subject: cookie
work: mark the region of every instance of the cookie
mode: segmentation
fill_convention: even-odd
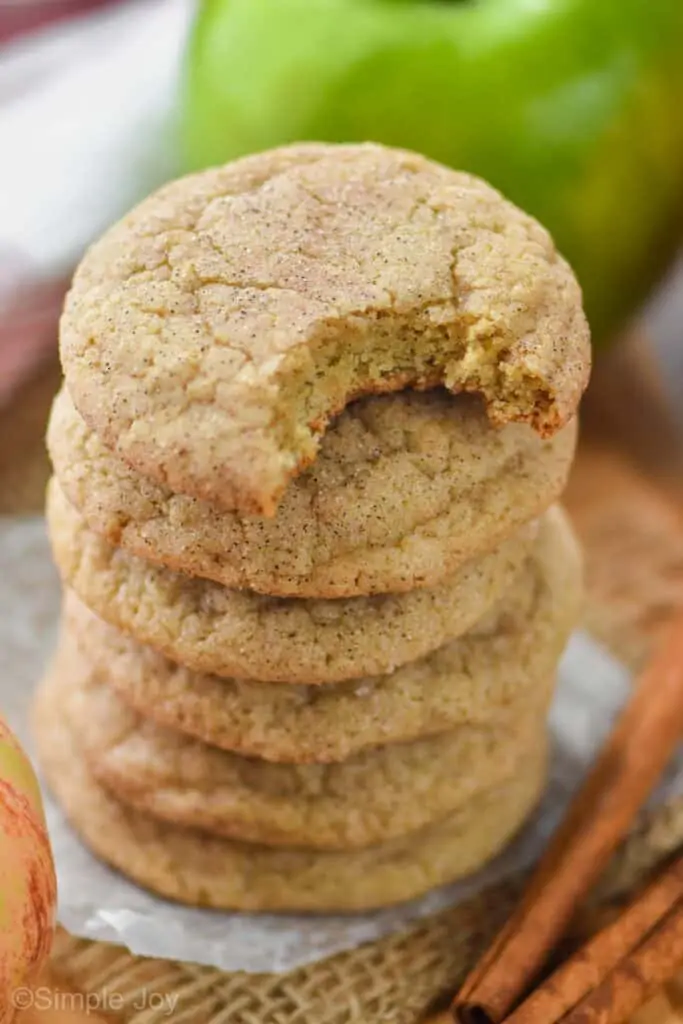
[[[468,723],[499,728],[553,673],[563,647],[579,617],[582,600],[581,557],[570,526],[557,508],[548,514],[556,519],[556,529],[543,529],[529,565],[489,615],[473,631],[420,660],[404,666],[391,675],[313,687],[252,682],[193,673],[108,625],[87,609],[73,593],[66,593],[61,643],[75,648],[96,676],[114,689],[133,709],[163,725],[228,750],[281,762],[339,762],[368,747],[434,735]]]
[[[53,480],[49,491],[47,511],[54,556],[64,579],[97,614],[193,670],[263,681],[316,684],[390,672],[402,664],[421,657],[471,628],[495,603],[516,578],[538,532],[537,524],[529,524],[479,560],[468,562],[442,584],[404,594],[328,600],[271,598],[246,591],[231,590],[213,582],[185,576],[150,564],[113,546],[87,528]]]
[[[81,512],[90,529],[141,558],[227,585],[279,596],[345,597],[383,592],[396,593],[438,583],[467,560],[495,547],[504,537],[545,510],[563,491],[576,445],[576,419],[549,440],[542,440],[528,425],[515,424],[491,431],[481,402],[473,396],[453,396],[439,389],[424,393],[411,391],[365,399],[348,406],[324,435],[316,461],[286,488],[275,518],[246,517],[171,491],[141,476],[113,454],[79,416],[64,389],[54,403],[48,430],[48,445],[59,482],[70,502]]]
[[[299,765],[277,764],[224,751],[162,727],[130,710],[110,687],[94,674],[80,654],[62,648],[43,682],[47,700],[59,706],[82,747],[89,772],[123,801],[159,819],[231,838],[267,845],[334,850],[361,848],[386,842],[443,819],[473,798],[510,778],[542,736],[553,686],[548,679],[541,681],[523,710],[517,709],[497,729],[465,726],[437,737],[368,750],[340,763],[328,765]]]
[[[90,248],[75,275],[60,324],[60,349],[67,387],[84,419],[127,463],[171,489],[250,514],[272,515],[289,479],[312,462],[329,419],[353,399],[367,394],[437,386],[482,394],[492,423],[527,422],[546,437],[572,419],[588,377],[591,346],[577,281],[545,230],[484,183],[411,153],[370,145],[301,145],[260,154],[177,181],[148,198]]]
[[[159,821],[121,802],[93,778],[86,766],[77,738],[65,722],[59,702],[42,698],[34,708],[34,731],[42,774],[76,830],[96,855],[141,885],[171,899],[192,905],[246,911],[352,912],[407,901],[435,887],[471,873],[491,859],[517,831],[538,800],[545,781],[546,753],[544,744],[537,744],[510,781],[471,800],[446,820],[406,837],[362,850],[339,852],[273,848],[231,840]]]

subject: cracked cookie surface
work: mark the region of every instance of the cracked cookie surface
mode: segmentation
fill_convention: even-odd
[[[212,834],[265,845],[327,850],[364,848],[408,834],[443,819],[481,793],[510,779],[537,743],[544,741],[547,713],[552,693],[551,677],[536,683],[523,709],[516,709],[494,728],[465,726],[437,737],[369,750],[340,763],[328,765],[281,765],[224,751],[159,726],[130,710],[110,687],[98,679],[75,651],[61,650],[42,684],[48,699],[58,703],[79,741],[91,774],[123,801],[163,821],[204,830]]]
[[[113,546],[90,530],[68,502],[53,477],[48,493],[47,518],[54,556],[62,577],[98,615],[178,662],[197,671],[273,682],[319,684],[385,673],[421,657],[466,631],[493,606],[519,574],[540,530],[537,521],[526,525],[488,554],[467,563],[441,584],[403,594],[329,600],[277,598],[226,588],[211,581],[189,577],[146,562]]]
[[[225,749],[278,762],[339,762],[369,747],[435,735],[468,723],[498,728],[515,708],[521,710],[539,685],[551,676],[569,636],[578,621],[582,602],[581,558],[576,540],[564,515],[556,508],[548,515],[527,567],[490,613],[464,636],[389,675],[323,686],[287,686],[195,673],[171,661],[108,624],[85,607],[72,591],[66,593],[61,638],[66,647],[74,646],[94,674],[137,711],[163,725]]]
[[[124,804],[93,778],[84,761],[78,738],[69,727],[58,701],[49,700],[44,690],[34,709],[33,726],[40,765],[47,782],[77,832],[97,856],[143,886],[169,898],[192,905],[248,911],[357,911],[406,901],[476,870],[493,857],[519,829],[541,795],[546,773],[546,745],[537,745],[511,781],[477,796],[444,821],[413,834],[373,847],[352,851],[312,851],[248,844],[161,822]]]
[[[424,393],[410,391],[360,400],[347,408],[325,434],[316,460],[305,472],[290,482],[274,518],[246,517],[171,491],[142,476],[110,452],[75,410],[66,390],[56,397],[48,430],[48,445],[60,486],[93,531],[142,558],[227,585],[282,596],[342,597],[383,592],[396,593],[439,582],[470,558],[496,546],[506,535],[546,509],[564,489],[575,447],[576,419],[550,439],[542,440],[528,425],[514,424],[492,431],[480,400],[471,395],[454,397],[439,389]]]
[[[545,230],[482,182],[407,152],[372,145],[334,146],[312,144],[263,153],[174,182],[146,200],[92,246],[76,272],[60,324],[60,349],[67,387],[83,418],[127,463],[171,489],[250,514],[273,514],[289,479],[311,463],[329,419],[354,398],[366,394],[442,384],[453,391],[475,391],[483,396],[492,423],[528,422],[542,435],[550,435],[573,418],[589,372],[590,346],[579,286]]]

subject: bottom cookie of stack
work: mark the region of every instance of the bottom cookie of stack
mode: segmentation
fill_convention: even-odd
[[[539,798],[545,782],[546,750],[544,741],[538,744],[508,781],[473,798],[440,823],[392,841],[355,851],[329,852],[270,847],[217,837],[197,830],[162,822],[123,803],[90,775],[79,740],[67,723],[58,700],[48,700],[45,691],[35,707],[34,725],[46,779],[76,830],[97,855],[138,883],[169,898],[196,906],[245,911],[279,911],[340,912],[365,910],[410,900],[429,890],[473,872],[500,851],[519,828]]]

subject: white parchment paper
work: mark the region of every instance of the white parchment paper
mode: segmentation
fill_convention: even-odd
[[[453,905],[485,886],[529,866],[542,848],[629,691],[628,673],[585,634],[576,634],[563,660],[557,695],[550,721],[555,747],[552,774],[543,803],[518,839],[488,868],[466,881],[434,892],[413,904],[377,913],[339,917],[307,917],[233,914],[188,909],[152,896],[98,862],[78,840],[54,802],[46,795],[47,817],[58,870],[61,923],[75,935],[123,944],[137,954],[193,961],[232,971],[281,972],[353,947],[404,927],[409,921]],[[0,518],[0,709],[31,751],[26,709],[54,640],[60,595],[42,519]],[[673,792],[683,792],[683,758],[678,758],[654,799]]]

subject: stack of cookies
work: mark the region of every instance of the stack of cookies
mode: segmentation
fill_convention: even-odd
[[[142,204],[89,251],[75,277],[60,327],[65,386],[54,405],[47,438],[55,472],[48,494],[48,523],[65,596],[59,645],[34,707],[36,736],[45,777],[79,833],[98,855],[144,886],[186,903],[244,910],[356,910],[406,900],[477,869],[499,851],[525,820],[543,788],[546,763],[545,723],[558,661],[580,609],[580,559],[570,527],[556,502],[566,482],[576,442],[576,409],[589,371],[588,336],[576,281],[542,229],[486,185],[409,153],[376,147],[307,145],[262,154],[173,183]]]

